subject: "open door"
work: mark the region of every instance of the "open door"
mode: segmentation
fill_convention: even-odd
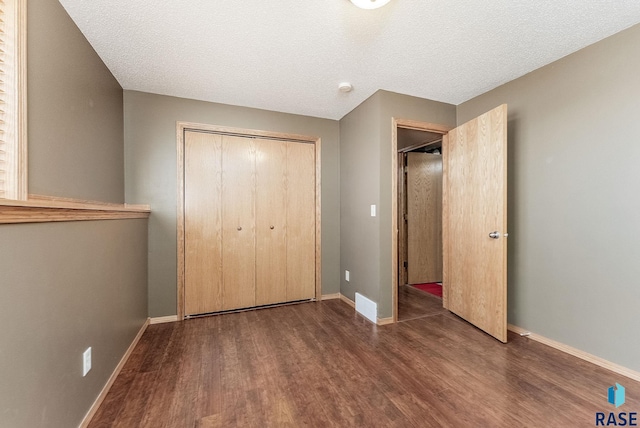
[[[443,147],[444,153],[443,198],[444,284],[443,305],[449,310],[503,342],[507,341],[507,139],[507,106],[503,105],[450,131],[445,137]]]

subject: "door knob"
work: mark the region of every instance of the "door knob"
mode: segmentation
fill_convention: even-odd
[[[273,231],[274,227],[273,224],[272,226],[271,224],[270,229],[272,229]]]
[[[489,233],[489,237],[493,239],[499,239],[500,235],[500,233],[496,231]]]
[[[240,231],[242,230],[242,227],[238,226],[240,227],[237,227],[237,230]]]

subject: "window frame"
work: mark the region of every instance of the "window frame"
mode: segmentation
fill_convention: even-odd
[[[27,141],[27,4],[27,0],[3,0],[4,5],[0,11],[1,24],[4,35],[0,41],[3,51],[2,56],[3,64],[1,68],[3,105],[0,114],[4,123],[0,123],[3,132],[2,139],[2,146],[4,162],[0,162],[0,167],[4,180],[0,184],[0,199],[7,200],[28,200]]]

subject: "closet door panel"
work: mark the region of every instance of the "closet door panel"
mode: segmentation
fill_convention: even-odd
[[[255,306],[255,170],[255,149],[252,139],[232,136],[224,136],[222,146],[222,252],[223,274],[223,310],[235,309]]]
[[[287,277],[287,290],[286,297],[290,301],[315,298],[315,155],[315,146],[310,144],[287,142],[287,185],[286,189],[287,205],[287,213],[286,217],[287,225],[287,261],[286,265]]]
[[[221,202],[222,136],[196,132],[185,132],[185,162],[184,187],[185,231],[185,314],[191,315],[222,310],[222,238],[221,227],[222,223]]]
[[[286,243],[285,236],[286,228],[286,142],[267,140],[255,140],[256,150],[256,305],[261,305],[285,302],[287,298],[285,281],[286,277]]]

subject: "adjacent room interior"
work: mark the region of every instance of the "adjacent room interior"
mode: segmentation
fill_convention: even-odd
[[[399,220],[398,237],[398,270],[399,274],[398,293],[398,321],[441,313],[442,309],[443,254],[442,231],[442,146],[443,134],[426,130],[403,128],[397,128],[398,161],[398,216]]]
[[[171,426],[563,426],[592,424],[598,412],[640,412],[640,342],[635,339],[640,321],[640,238],[638,193],[640,154],[640,6],[622,1],[615,9],[598,3],[583,14],[566,11],[473,9],[472,4],[422,7],[395,0],[377,10],[361,10],[346,0],[305,4],[286,0],[254,12],[247,4],[198,5],[204,9],[142,1],[6,0],[2,3],[2,113],[0,147],[0,338],[0,427]],[[488,52],[480,50],[485,34],[472,27],[451,26],[449,40],[465,50],[464,55],[429,37],[404,38],[400,53],[392,39],[399,28],[423,32],[425,18],[437,29],[452,16],[495,23],[505,37]],[[626,387],[624,409],[609,400]],[[205,12],[229,18],[214,26]],[[537,31],[545,18],[550,35]],[[509,65],[513,74],[498,74]]]

